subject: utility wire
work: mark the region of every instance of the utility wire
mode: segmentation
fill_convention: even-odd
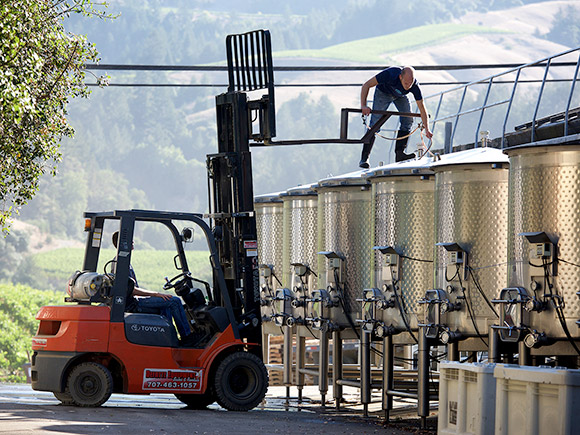
[[[83,69],[90,70],[111,70],[134,71],[212,71],[210,72],[228,71],[228,66],[208,65],[162,65],[140,64],[86,64]],[[484,69],[506,69],[522,67],[526,64],[514,63],[497,63],[495,64],[463,64],[441,65],[424,65],[412,66],[416,71],[438,71]],[[309,71],[380,71],[388,67],[388,65],[374,65],[370,66],[273,66],[274,71],[296,72]],[[551,62],[549,68],[558,67],[572,67],[576,65],[576,62]],[[546,63],[539,63],[527,67],[546,67]]]
[[[229,84],[201,83],[194,84],[180,83],[109,83],[105,86],[98,83],[85,83],[85,86],[92,87],[165,87],[190,88],[227,88]],[[282,83],[274,84],[275,88],[292,87],[310,87],[314,88],[333,87],[361,87],[361,83]],[[447,82],[419,82],[423,86],[457,86],[469,84],[469,81],[451,81]],[[557,82],[570,82],[575,79],[546,79],[544,83]],[[542,83],[544,80],[539,79],[535,80],[519,80],[518,84],[529,83]],[[492,82],[495,84],[513,84],[514,80],[499,80]],[[480,83],[475,83],[472,85],[488,85],[487,80]]]

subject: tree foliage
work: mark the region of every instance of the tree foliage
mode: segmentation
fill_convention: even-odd
[[[67,104],[70,98],[89,94],[83,83],[84,75],[82,67],[85,63],[97,61],[97,50],[85,37],[65,31],[62,21],[72,13],[104,17],[103,13],[95,9],[91,0],[12,0],[1,2],[0,11],[0,228],[6,229],[9,217],[36,194],[38,189],[39,177],[48,170],[55,172],[55,167],[60,158],[59,143],[63,137],[72,137],[74,132],[67,120]]]
[[[32,354],[31,343],[31,338],[35,333],[39,323],[34,317],[42,305],[60,304],[64,303],[64,292],[54,292],[37,290],[21,285],[16,286],[0,284],[0,327],[2,331],[0,338],[0,381],[24,381],[24,375],[23,364],[28,363]]]

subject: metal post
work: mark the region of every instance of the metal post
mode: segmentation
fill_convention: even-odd
[[[341,111],[341,118],[340,135],[340,139],[346,140],[348,137],[348,110],[347,110],[343,108]]]
[[[458,342],[454,342],[452,343],[448,343],[447,348],[448,357],[450,361],[458,361],[460,360],[459,355],[459,349]]]
[[[283,328],[283,335],[284,339],[283,344],[283,383],[286,387],[287,394],[286,397],[286,401],[288,401],[290,396],[290,387],[292,384],[292,327],[285,325]]]
[[[263,341],[262,339],[263,344],[262,351],[263,361],[267,364],[269,364],[269,355],[270,345],[269,338],[269,334],[263,334]]]
[[[305,368],[305,337],[302,336],[300,327],[298,326],[296,336],[296,375],[295,382],[298,389],[298,403],[302,402],[303,387],[305,383],[305,375],[300,371]]]
[[[342,380],[343,374],[343,358],[342,339],[339,331],[333,331],[333,350],[332,354],[333,358],[333,394],[336,408],[339,409],[343,394],[343,389],[341,384],[340,386],[338,380]]]
[[[531,359],[530,350],[525,344],[523,341],[519,341],[521,342],[518,342],[518,355],[519,353],[518,364],[521,366],[529,366],[531,363]]]
[[[361,402],[364,408],[364,416],[368,417],[368,405],[371,401],[371,369],[370,358],[371,332],[363,329],[361,339]]]
[[[548,73],[551,63],[552,59],[550,57],[547,61],[542,82],[539,92],[538,98],[534,112],[531,128],[531,137],[530,141],[532,144],[535,140],[535,134],[536,120],[544,89]]]
[[[325,330],[321,330],[319,344],[319,389],[321,396],[321,402],[323,407],[325,406],[326,396],[328,389],[328,379],[329,357],[329,343],[328,332]]]
[[[449,121],[445,121],[445,126],[444,153],[448,154],[452,153],[452,144],[451,139],[453,127],[453,123]]]
[[[421,326],[418,333],[419,337],[418,348],[418,414],[421,418],[421,427],[426,429],[426,421],[429,411],[429,382],[430,348],[426,334],[426,328]]]
[[[499,338],[499,334],[495,328],[489,328],[489,344],[488,363],[500,363]]]
[[[394,386],[394,348],[392,336],[388,335],[384,339],[383,353],[384,357],[383,364],[383,381],[382,408],[385,413],[385,420],[389,422],[390,412],[393,407],[393,400],[389,391],[392,391]]]

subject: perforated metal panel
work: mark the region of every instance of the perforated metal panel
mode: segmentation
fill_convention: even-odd
[[[310,297],[312,291],[318,289],[317,270],[317,251],[318,199],[316,195],[305,195],[301,196],[284,196],[284,272],[285,280],[298,297],[303,296]],[[292,273],[292,264],[301,263],[309,268],[315,273],[309,273],[306,278],[301,278]],[[297,307],[292,311],[295,318],[306,318],[309,314],[304,307]],[[306,286],[307,292],[295,291],[297,286],[302,287]]]
[[[256,216],[258,248],[258,263],[272,266],[272,271],[281,282],[283,278],[283,204],[280,200],[279,202],[267,202],[254,204]],[[268,304],[261,307],[261,314],[264,318],[269,320],[264,322],[262,326],[263,332],[268,334],[277,335],[282,333],[281,328],[275,324],[272,316],[278,314],[277,306],[272,299],[280,285],[276,279],[273,279],[274,287],[269,289]]]
[[[283,262],[283,202],[277,202],[275,203],[255,203],[256,220],[258,237],[258,259],[260,264],[274,265],[274,272],[279,279],[282,280]]]
[[[496,322],[497,317],[484,299],[484,295],[489,300],[496,298],[506,279],[508,176],[508,168],[494,169],[488,164],[480,165],[457,165],[436,169],[435,206],[435,243],[458,243],[467,253],[469,266],[472,270],[467,277],[450,262],[450,254],[441,246],[436,248],[435,283],[437,288],[446,290],[450,301],[462,305],[459,310],[448,313],[443,316],[443,322],[452,330],[459,330],[464,336],[487,335],[488,326]]]
[[[433,286],[434,206],[434,178],[423,180],[414,176],[404,177],[383,177],[371,180],[373,184],[375,246],[393,246],[398,253],[410,258],[402,259],[399,288],[403,298],[409,325],[413,331],[418,328],[418,315],[423,309],[417,302],[424,297],[425,291]],[[382,314],[382,320],[386,325],[393,326],[400,330],[406,329],[406,325],[398,308],[378,311]],[[375,252],[374,268],[375,272],[375,287],[381,288],[383,281],[384,256]]]
[[[331,186],[319,188],[318,194],[319,202],[319,216],[318,247],[319,251],[333,251],[345,257],[345,267],[343,279],[345,283],[344,294],[346,309],[353,319],[360,317],[361,304],[355,300],[362,294],[362,289],[370,287],[373,230],[372,225],[372,211],[370,186],[365,186],[363,191],[360,186]],[[324,257],[319,255],[318,262],[319,287],[326,286],[326,262]],[[349,323],[342,313],[342,307],[333,310],[332,320],[345,327],[350,327]]]
[[[529,243],[520,233],[545,231],[558,245],[558,255],[561,260],[557,266],[557,275],[551,279],[554,286],[553,291],[559,293],[564,299],[563,313],[569,328],[573,336],[578,337],[575,321],[580,318],[580,304],[576,292],[580,290],[580,268],[569,263],[580,264],[580,144],[555,147],[514,149],[509,151],[510,161],[509,199],[510,203],[509,211],[508,250],[509,272],[508,285],[527,288],[531,295],[530,282],[535,275],[544,287],[543,279],[544,269],[530,267]],[[530,328],[546,333],[550,338],[565,339],[566,335],[552,306],[545,311],[530,313]],[[541,264],[541,260],[533,260],[533,264]],[[554,269],[550,266],[550,275]]]

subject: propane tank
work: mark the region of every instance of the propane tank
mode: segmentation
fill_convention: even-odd
[[[98,294],[103,298],[109,295],[112,284],[111,280],[108,276],[94,272],[83,272],[77,271],[69,278],[67,288],[67,293],[70,298],[76,301],[90,301],[94,296]]]

